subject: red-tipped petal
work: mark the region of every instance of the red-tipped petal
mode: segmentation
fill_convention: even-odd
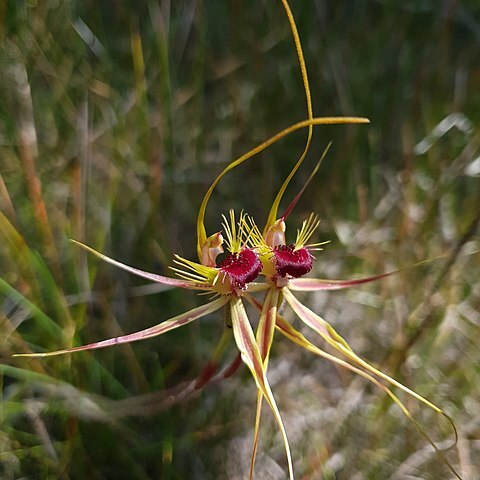
[[[188,289],[205,290],[212,289],[208,284],[203,285],[195,282],[179,279],[167,277],[160,275],[144,271],[124,264],[107,256],[84,244],[72,239],[70,241],[103,260],[109,263],[133,274],[155,282],[167,285],[174,287],[178,287]]]
[[[294,479],[290,449],[284,426],[277,406],[268,382],[265,371],[259,348],[242,302],[241,298],[237,297],[231,297],[230,301],[232,324],[235,340],[238,347],[241,353],[243,362],[248,366],[258,386],[270,407],[280,429],[282,435],[287,456],[290,480]]]
[[[262,359],[266,368],[268,361],[269,354],[273,338],[273,334],[275,329],[275,323],[277,312],[277,307],[279,291],[276,287],[271,287],[264,301],[256,334],[256,339]]]
[[[412,265],[388,272],[372,276],[355,279],[339,280],[333,280],[309,278],[300,278],[290,280],[289,285],[290,290],[301,291],[338,290],[376,281],[398,273],[418,267],[422,265],[426,265],[435,260],[446,257],[444,255],[438,255],[440,256],[421,261]]]
[[[373,282],[400,272],[400,270],[389,272],[369,277],[345,280],[333,280],[309,278],[295,278],[290,280],[289,285],[289,289],[297,291],[305,291],[338,290],[356,286],[367,283]]]
[[[454,421],[443,410],[425,398],[396,380],[370,364],[355,354],[355,353],[344,339],[323,319],[298,301],[288,289],[284,287],[283,291],[285,299],[290,305],[301,320],[308,326],[321,335],[321,336],[327,343],[340,352],[353,364],[364,369],[368,372],[364,377],[372,381],[368,376],[373,375],[382,379],[413,397],[447,419],[453,428],[455,435],[455,445],[457,442],[458,436]],[[440,452],[427,434],[426,435],[415,420],[413,421],[420,432],[432,445],[439,454]],[[388,391],[389,395],[402,409],[406,415],[410,418],[408,410],[404,409],[402,403],[393,396]],[[442,459],[459,480],[460,478],[449,462],[442,457]],[[286,326],[278,321],[278,316],[276,321],[281,328]],[[381,382],[373,381],[377,386],[381,386]],[[385,387],[385,391],[389,390]]]
[[[157,336],[180,327],[209,314],[219,309],[228,301],[228,297],[223,297],[172,318],[152,327],[133,333],[82,346],[75,347],[51,352],[22,354],[16,354],[13,356],[24,357],[46,357],[82,351],[91,350],[127,343],[143,340]]]
[[[324,340],[337,350],[344,354],[348,359],[367,370],[371,373],[387,381],[428,406],[438,413],[444,414],[441,409],[427,400],[423,397],[378,369],[374,367],[354,353],[346,341],[335,331],[331,325],[307,307],[300,303],[292,293],[287,288],[283,289],[284,297],[301,320],[308,326],[321,335]]]
[[[257,328],[256,337],[260,353],[263,361],[265,372],[268,365],[269,355],[276,323],[279,291],[276,287],[271,287],[266,296],[261,312],[259,323]],[[254,433],[254,441],[252,451],[250,470],[250,479],[253,475],[253,471],[258,447],[259,432],[263,399],[262,391],[258,390],[257,397],[256,411]]]

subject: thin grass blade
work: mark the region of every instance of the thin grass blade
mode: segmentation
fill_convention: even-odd
[[[0,292],[15,302],[16,304],[29,311],[33,318],[38,321],[38,324],[42,329],[55,338],[61,338],[63,330],[52,318],[47,315],[39,308],[4,280],[0,277]]]

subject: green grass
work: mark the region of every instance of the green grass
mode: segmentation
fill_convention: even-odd
[[[229,161],[288,125],[306,117],[304,94],[291,36],[280,2],[115,2],[11,1],[0,7],[0,305],[2,403],[0,413],[0,476],[4,478],[175,479],[246,478],[255,410],[255,389],[246,372],[209,387],[187,401],[169,402],[170,394],[200,373],[221,334],[224,321],[220,314],[153,340],[91,353],[39,360],[13,359],[12,353],[62,348],[139,330],[198,305],[202,300],[189,292],[165,291],[149,295],[142,281],[101,263],[67,241],[72,237],[133,266],[166,274],[174,253],[194,259],[196,211],[209,184]],[[316,275],[338,279],[373,274],[444,254],[443,258],[372,285],[340,293],[314,294],[304,300],[337,328],[359,353],[445,409],[456,420],[461,441],[446,455],[466,479],[480,476],[480,377],[478,343],[480,313],[479,250],[480,173],[471,166],[480,154],[479,42],[480,12],[475,2],[368,1],[340,2],[291,2],[306,55],[316,115],[357,115],[371,118],[371,126],[317,127],[309,157],[287,193],[287,205],[330,140],[334,145],[289,222],[293,226],[312,210],[321,215],[320,240],[332,240],[318,256]],[[334,479],[447,478],[448,472],[417,432],[379,390],[277,338],[270,364],[270,378],[289,433],[297,477]],[[275,194],[303,148],[306,133],[300,131],[222,179],[207,213],[207,225],[213,233],[229,208],[246,209],[262,225]],[[256,470],[257,478],[282,478],[285,467],[281,440],[271,416],[265,415]],[[454,439],[447,425],[425,409],[409,403],[431,436],[443,446]],[[436,126],[454,112],[467,120],[437,138],[431,136]],[[431,139],[426,151],[420,142]]]

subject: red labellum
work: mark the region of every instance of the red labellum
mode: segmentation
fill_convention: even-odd
[[[245,288],[246,284],[256,279],[262,269],[262,265],[256,253],[250,249],[245,249],[238,253],[230,253],[219,265],[220,270],[228,276],[231,285],[236,288]]]
[[[295,250],[295,244],[291,244],[289,245],[282,245],[275,247],[273,251],[275,260],[275,267],[279,276],[284,277],[288,275],[291,277],[296,278],[300,277],[307,273],[312,269],[314,257],[310,254],[306,248],[302,248]]]

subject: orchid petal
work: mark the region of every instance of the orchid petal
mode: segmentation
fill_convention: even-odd
[[[322,350],[310,342],[287,321],[281,315],[277,314],[275,324],[277,329],[284,335],[298,345],[351,371],[363,377],[384,391],[391,398],[414,425],[417,430],[432,446],[442,461],[457,478],[461,478],[450,463],[444,456],[435,443],[415,419],[412,414],[401,400],[386,386],[373,376],[348,362],[337,357]],[[353,362],[359,364],[371,373],[379,376],[411,395],[431,408],[444,417],[451,425],[454,431],[456,444],[458,437],[456,427],[452,419],[445,412],[422,397],[388,376],[370,366],[368,363],[360,359],[350,350],[345,351],[343,343],[346,344],[345,340],[338,346],[331,343],[319,330],[324,331],[325,324],[327,323],[317,316],[320,321],[315,330],[331,345],[346,356]],[[255,307],[259,310],[262,310],[262,305],[250,295],[246,294],[246,299]],[[334,332],[336,337],[342,338],[331,327],[325,330],[329,333]],[[286,297],[288,302],[288,294],[285,287],[283,293],[287,293]],[[294,309],[299,316],[303,320],[301,315]],[[257,404],[257,416],[258,414],[258,402]],[[297,299],[290,294],[293,299]],[[351,357],[355,355],[356,359]],[[360,364],[357,360],[361,360]]]
[[[268,358],[273,338],[273,334],[275,329],[275,322],[277,311],[277,307],[279,294],[279,290],[275,287],[271,287],[267,293],[266,299],[264,301],[256,334],[256,339],[265,368],[268,364]]]
[[[282,290],[286,300],[301,320],[308,326],[322,336],[324,340],[337,350],[344,354],[348,358],[375,374],[386,380],[424,403],[439,413],[440,409],[416,393],[382,372],[376,369],[356,355],[345,340],[335,331],[331,325],[307,307],[298,301],[294,295],[286,288]]]
[[[263,399],[263,395],[261,390],[257,388],[256,408],[254,428],[254,437],[252,449],[252,453],[250,463],[249,476],[249,480],[252,480],[253,476],[254,469],[258,448],[259,437],[261,416]]]
[[[310,278],[294,278],[289,281],[289,289],[296,291],[307,291],[309,292],[326,290],[330,291],[343,289],[371,282],[399,273],[402,270],[397,270],[381,274],[363,278],[343,280],[334,280]]]
[[[237,297],[231,297],[230,302],[231,314],[234,337],[241,354],[243,361],[250,370],[254,378],[258,388],[262,393],[270,407],[280,429],[282,435],[287,457],[290,480],[294,479],[292,462],[289,444],[284,426],[277,406],[267,379],[260,351],[244,307],[241,298]]]
[[[277,314],[277,310],[279,291],[276,287],[271,287],[267,293],[261,312],[260,318],[256,334],[256,338],[265,371],[267,370],[270,350],[272,344],[276,318]],[[253,475],[253,471],[257,452],[260,424],[263,397],[262,393],[259,389],[257,393],[256,411],[254,433],[254,440],[250,468],[250,479]]]
[[[447,419],[454,429],[455,437],[455,444],[457,443],[458,437],[457,431],[453,421],[443,410],[417,393],[383,372],[374,367],[364,360],[355,354],[348,344],[334,329],[330,324],[298,301],[294,295],[286,288],[282,290],[286,300],[301,320],[308,326],[318,333],[327,343],[347,357],[352,362],[364,368],[369,372],[395,386],[424,404]]]
[[[275,143],[284,137],[300,129],[316,125],[353,124],[364,124],[369,123],[369,119],[362,117],[318,117],[298,122],[286,128],[230,163],[216,178],[209,188],[202,201],[197,218],[197,253],[201,259],[202,247],[207,238],[204,221],[207,204],[216,186],[222,177],[231,170]]]
[[[395,270],[372,276],[355,279],[339,280],[318,279],[312,278],[294,278],[289,281],[289,289],[296,291],[315,291],[328,290],[330,291],[343,289],[371,282],[403,272],[445,257],[445,255],[440,255],[435,257],[415,263],[415,264]]]
[[[13,354],[17,357],[43,357],[52,356],[81,351],[92,350],[120,344],[128,343],[143,340],[154,337],[175,329],[207,315],[221,308],[228,301],[228,297],[225,296],[218,299],[174,317],[159,324],[149,328],[133,333],[113,338],[90,344],[51,352],[20,354]]]
[[[148,272],[126,265],[103,254],[88,246],[78,241],[71,239],[70,241],[103,260],[109,263],[133,274],[155,282],[176,287],[199,290],[209,290],[212,288],[207,284],[203,284],[186,280],[172,278]]]
[[[386,386],[374,377],[368,373],[333,355],[328,353],[317,347],[309,341],[299,332],[285,319],[281,316],[277,314],[276,325],[277,329],[284,335],[295,343],[309,351],[349,370],[363,377],[385,392],[402,411],[405,415],[413,424],[417,430],[428,442],[439,456],[442,461],[457,478],[461,478],[450,463],[445,457],[442,452],[413,416],[411,412],[401,400]],[[448,416],[447,419],[452,423]]]

